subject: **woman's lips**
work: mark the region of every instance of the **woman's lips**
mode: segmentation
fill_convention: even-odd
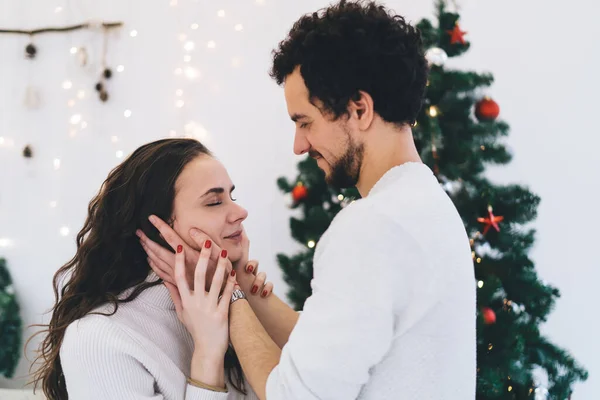
[[[224,238],[226,239],[238,242],[241,241],[242,235],[242,231],[239,231],[231,235]]]

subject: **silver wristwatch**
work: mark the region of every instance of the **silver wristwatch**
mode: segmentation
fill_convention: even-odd
[[[238,289],[234,289],[231,299],[230,304],[232,304],[236,301],[242,299],[247,299],[246,295],[245,294],[242,290]]]

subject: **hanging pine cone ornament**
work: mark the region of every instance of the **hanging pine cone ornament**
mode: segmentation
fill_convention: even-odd
[[[488,97],[485,97],[476,104],[475,109],[475,115],[479,121],[492,121],[496,120],[499,115],[500,111],[500,107],[495,101]]]
[[[32,158],[33,156],[33,152],[32,148],[28,145],[23,149],[23,157],[28,158]]]
[[[37,50],[36,46],[32,43],[29,43],[26,47],[25,49],[26,57],[31,59],[35,58],[36,54],[37,54]]]

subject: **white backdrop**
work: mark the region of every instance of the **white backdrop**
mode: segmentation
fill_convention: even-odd
[[[52,304],[51,277],[74,253],[74,237],[83,224],[88,203],[111,168],[139,145],[162,137],[191,134],[205,140],[227,166],[236,185],[238,200],[251,211],[246,226],[252,241],[252,256],[258,258],[281,296],[286,292],[274,256],[278,252],[291,252],[298,247],[290,238],[288,224],[289,212],[274,182],[279,175],[295,176],[297,158],[292,154],[293,127],[286,113],[282,90],[267,76],[271,49],[283,38],[295,19],[328,3],[324,0],[203,1],[193,0],[105,0],[97,3],[91,0],[0,0],[0,28],[33,28],[95,20],[123,21],[126,26],[109,36],[106,59],[115,76],[108,83],[109,103],[101,104],[94,90],[103,37],[100,31],[81,31],[68,34],[45,34],[34,39],[39,55],[32,61],[23,58],[27,37],[0,34],[0,256],[7,258],[19,297],[25,324],[48,322],[43,314]],[[532,254],[541,276],[561,289],[563,295],[544,329],[553,340],[569,349],[591,371],[590,381],[576,387],[574,398],[587,399],[600,390],[600,350],[596,295],[599,263],[594,253],[600,221],[595,203],[600,195],[600,169],[597,165],[598,130],[595,124],[600,86],[597,71],[600,58],[596,41],[600,31],[594,19],[600,7],[590,0],[572,0],[568,2],[463,0],[461,27],[467,31],[473,49],[453,65],[493,73],[497,83],[488,91],[502,107],[501,117],[511,124],[512,133],[508,141],[516,156],[509,167],[490,170],[490,176],[499,181],[525,183],[543,198],[536,223],[539,238]],[[388,0],[387,4],[414,22],[433,13],[433,1]],[[33,111],[22,106],[26,86],[36,87],[43,101],[39,109]],[[82,68],[70,49],[85,46],[89,52],[90,66]],[[0,387],[19,387],[26,381],[21,378],[10,381],[0,380]],[[27,143],[32,147],[35,157],[27,160],[20,154]],[[17,376],[26,375],[27,361],[23,359]]]

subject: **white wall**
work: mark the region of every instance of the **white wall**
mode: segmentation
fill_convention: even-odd
[[[274,182],[279,175],[294,176],[297,159],[292,153],[293,130],[287,116],[282,92],[267,76],[271,50],[300,15],[328,4],[323,0],[283,1],[215,1],[179,0],[173,8],[168,0],[155,1],[89,0],[0,0],[0,27],[28,28],[75,23],[90,19],[123,20],[126,26],[117,34],[109,37],[107,60],[113,71],[121,64],[126,68],[109,82],[110,102],[101,105],[93,90],[97,74],[94,68],[82,69],[68,50],[73,46],[87,45],[92,63],[98,60],[102,37],[97,31],[42,35],[36,41],[40,55],[32,62],[22,57],[27,37],[0,35],[0,138],[0,210],[0,256],[7,257],[20,300],[25,324],[47,322],[41,314],[53,304],[50,281],[56,269],[74,255],[74,236],[83,224],[87,204],[110,169],[120,161],[114,154],[119,150],[127,154],[145,142],[167,136],[171,130],[184,135],[184,126],[191,121],[206,128],[212,148],[225,163],[238,187],[238,200],[251,211],[246,225],[252,242],[252,256],[259,258],[281,296],[286,292],[273,254],[293,251],[297,246],[288,236],[288,212]],[[489,92],[502,106],[502,116],[513,128],[508,142],[516,155],[511,166],[490,171],[495,180],[528,184],[543,199],[535,226],[540,231],[533,256],[541,276],[561,289],[563,295],[545,329],[553,340],[569,349],[591,371],[590,381],[576,387],[574,398],[589,398],[600,389],[599,324],[595,316],[599,303],[592,294],[600,277],[599,264],[594,253],[600,221],[595,204],[600,192],[597,148],[600,144],[595,116],[600,88],[597,71],[600,57],[596,42],[600,29],[592,27],[600,6],[590,0],[558,2],[504,0],[500,1],[462,1],[462,25],[473,45],[468,55],[452,63],[461,67],[494,72],[496,83]],[[386,3],[413,21],[432,14],[431,1],[390,0]],[[186,66],[181,32],[196,43],[189,64],[202,72],[195,82],[174,74],[176,68]],[[21,101],[26,85],[38,87],[44,102],[39,110],[24,109]],[[88,127],[75,126],[75,137],[70,137],[72,114],[81,114]],[[21,149],[30,143],[36,153],[31,161],[21,157]],[[176,108],[176,89],[183,89],[184,108]],[[0,379],[0,386],[20,386],[24,378],[7,382]],[[25,375],[28,364],[23,360],[17,375]],[[65,91],[61,84],[70,79],[74,88]],[[63,225],[71,230],[65,237],[58,232]],[[61,158],[61,168],[54,170],[53,159]],[[82,101],[75,96],[80,89],[86,92]],[[206,47],[211,39],[217,44],[213,50]],[[134,39],[128,34],[133,28],[139,32]],[[123,116],[126,109],[133,111],[130,119]],[[216,16],[219,9],[225,10],[225,17]],[[67,104],[69,99],[77,100],[71,109]],[[233,29],[240,22],[243,31]]]

